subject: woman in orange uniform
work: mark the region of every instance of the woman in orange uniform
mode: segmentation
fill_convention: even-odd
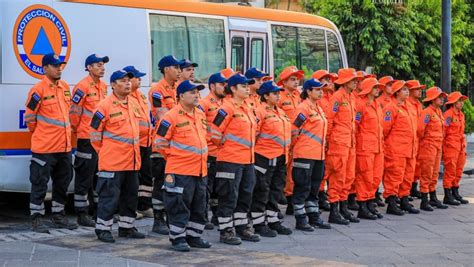
[[[443,104],[444,100],[447,96],[439,87],[431,87],[426,92],[426,98],[422,101],[429,106],[423,110],[418,125],[418,135],[421,149],[418,154],[418,160],[420,163],[420,191],[422,194],[421,209],[427,211],[433,211],[432,205],[440,209],[445,209],[449,207],[437,199],[436,192],[436,187],[439,174],[444,133],[443,132],[443,127],[444,121],[442,112],[440,108]],[[428,201],[428,192],[430,197],[430,201]]]
[[[464,165],[466,161],[466,139],[464,134],[465,124],[465,118],[462,111],[463,103],[468,98],[459,92],[453,92],[448,97],[446,104],[447,111],[444,113],[445,123],[445,137],[443,145],[443,157],[445,170],[443,180],[443,185],[445,192],[445,198],[443,202],[446,204],[453,203],[453,197],[459,204],[466,204],[470,203],[459,194],[459,187]]]

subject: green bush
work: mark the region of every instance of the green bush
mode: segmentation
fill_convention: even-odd
[[[467,100],[464,102],[463,111],[464,115],[465,113],[465,119],[466,123],[465,132],[466,134],[474,132],[474,107],[470,101],[471,100]]]

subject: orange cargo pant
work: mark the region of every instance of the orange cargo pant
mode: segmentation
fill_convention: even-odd
[[[349,155],[351,150],[355,151],[354,147],[351,148],[343,145],[335,144],[330,144],[326,159],[326,173],[328,177],[329,184],[328,189],[328,201],[331,203],[347,200],[347,196],[353,181],[349,181],[347,178],[347,173],[349,168],[354,167],[355,169],[355,160],[353,166],[349,161]],[[347,188],[347,193],[345,193],[345,188]]]
[[[383,173],[383,165],[384,157],[383,153],[372,153],[368,154],[358,154],[356,158],[356,166],[355,170],[356,176],[354,184],[355,184],[356,193],[358,201],[367,201],[375,198],[375,194],[381,181]]]
[[[325,171],[324,174],[323,179],[321,183],[319,191],[322,192],[325,190],[325,186],[326,186],[328,180],[327,171]]]
[[[293,181],[292,174],[293,158],[289,158],[287,165],[287,169],[286,182],[285,186],[284,191],[285,196],[288,197],[293,195],[294,182]]]
[[[436,190],[437,181],[439,176],[439,170],[440,166],[442,149],[440,144],[425,144],[422,151],[419,152],[418,156],[418,160],[420,164],[420,169],[421,173],[420,180],[420,193],[427,193],[432,192]]]
[[[416,167],[412,170],[409,171],[412,172],[413,172],[413,182],[418,182],[420,181],[421,173],[421,168],[420,163],[417,159],[416,163]],[[420,146],[418,146],[418,150],[417,150],[419,154],[420,149]]]
[[[342,201],[347,200],[349,194],[355,194],[356,192],[355,182],[356,176],[355,172],[356,164],[356,152],[355,147],[349,150],[349,157],[347,165],[346,177],[346,181],[344,185],[343,196],[346,196],[344,197],[343,197]]]
[[[443,152],[444,167],[443,188],[447,188],[458,187],[461,179],[465,163],[466,163],[466,152],[465,148],[457,149],[445,146]]]
[[[390,196],[397,196],[401,198],[409,195],[411,187],[413,181],[413,177],[407,175],[407,169],[415,169],[415,158],[411,158],[391,156],[384,156],[384,167],[383,184],[384,188],[383,197],[387,198]]]

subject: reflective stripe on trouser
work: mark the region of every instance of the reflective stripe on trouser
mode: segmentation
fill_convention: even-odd
[[[385,156],[384,163],[384,171],[383,182],[384,190],[383,194],[384,198],[391,196],[396,196],[401,197],[408,196],[411,188],[412,178],[406,175],[407,168],[414,168],[415,164],[415,159],[411,158],[397,157]]]
[[[343,189],[342,194],[340,201],[344,201],[348,199],[348,195],[351,193],[355,193],[355,174],[356,156],[356,152],[355,147],[353,147],[349,149],[349,154],[346,168],[346,176]]]
[[[333,143],[329,144],[329,148],[325,163],[325,170],[328,177],[328,183],[329,183],[327,192],[328,194],[328,202],[333,203],[338,202],[344,200],[343,195],[343,190],[346,179],[346,174],[348,166],[349,154],[350,147],[345,146]]]
[[[110,230],[113,222],[113,216],[118,208],[119,214],[119,227],[125,228],[129,228],[133,227],[133,223],[136,216],[136,210],[138,199],[138,171],[126,171],[112,172],[100,171],[98,179],[96,189],[99,196],[99,200],[97,210],[97,216],[96,229],[103,230]]]
[[[426,193],[435,191],[439,175],[439,171],[441,158],[441,146],[437,146],[432,144],[428,144],[423,146],[423,150],[418,154],[418,160],[420,163],[421,172],[420,181],[420,193]]]
[[[152,206],[153,179],[152,170],[152,161],[150,157],[152,153],[151,147],[140,147],[141,163],[141,167],[139,173],[138,205],[137,210],[146,210],[153,207]]]
[[[30,164],[30,180],[31,184],[30,205],[30,211],[31,215],[39,214],[44,215],[44,206],[43,202],[48,189],[48,184],[50,177],[53,181],[52,188],[53,213],[61,213],[64,209],[64,204],[67,198],[67,190],[72,178],[72,157],[70,152],[60,153],[39,154],[33,152]]]
[[[170,185],[164,184],[163,191],[164,205],[166,210],[170,231],[169,238],[173,244],[185,242],[185,236],[194,237],[200,237],[204,230],[206,211],[207,177],[188,176],[171,174],[174,178],[174,184]]]
[[[293,204],[295,217],[300,217],[305,216],[306,213],[310,213],[319,212],[318,200],[318,195],[321,181],[322,181],[324,173],[324,161],[298,158],[293,160],[293,169],[294,185],[292,201]]]
[[[259,154],[255,154],[255,164],[256,182],[252,198],[251,208],[250,208],[253,225],[264,223],[265,221],[270,222],[269,218],[265,218],[270,214],[274,214],[270,211],[277,213],[279,210],[278,205],[285,182],[286,172],[285,156],[282,155],[274,159],[269,159]]]
[[[164,181],[164,174],[166,162],[164,158],[156,157],[152,157],[152,173],[154,180],[153,184],[152,201],[153,210],[156,211],[160,211],[164,210],[163,199],[163,191],[162,189]]]
[[[444,165],[443,186],[445,188],[459,187],[459,185],[462,175],[464,166],[466,162],[466,150],[464,149],[459,150],[451,148],[444,147],[443,154]]]
[[[215,188],[218,195],[218,204],[217,215],[219,223],[219,230],[223,230],[232,227],[237,222],[241,226],[245,223],[246,216],[250,210],[250,206],[252,199],[252,195],[256,180],[255,173],[255,169],[253,164],[239,164],[217,161],[216,170],[217,168],[215,183],[216,184]],[[239,215],[241,214],[245,214],[245,218]],[[234,218],[236,214],[239,218]],[[232,223],[232,218],[234,219],[234,223]]]
[[[96,152],[92,146],[89,139],[77,139],[77,150],[75,153],[74,168],[75,172],[74,189],[74,206],[77,213],[88,212],[89,202],[88,196],[93,190],[96,181],[96,177],[98,162],[98,157]]]

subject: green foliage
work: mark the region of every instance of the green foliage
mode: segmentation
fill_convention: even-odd
[[[474,107],[470,101],[471,100],[466,100],[464,103],[463,110],[462,108],[464,115],[465,113],[465,118],[466,124],[465,129],[465,133],[473,133],[474,131]]]

